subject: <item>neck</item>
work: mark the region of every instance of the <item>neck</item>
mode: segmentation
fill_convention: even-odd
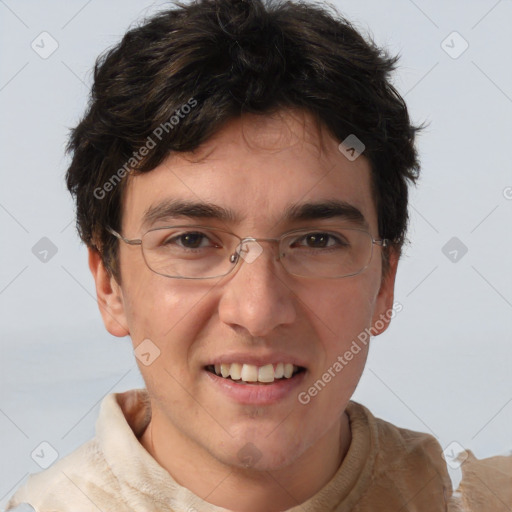
[[[228,465],[211,456],[209,453],[171,425],[161,420],[153,408],[152,419],[139,441],[159,464],[169,472],[176,482],[207,502],[217,506],[241,512],[275,512],[289,509],[309,499],[328,483],[337,471],[347,452],[351,441],[350,423],[345,411],[341,417],[326,434],[287,467],[265,471],[246,469]]]

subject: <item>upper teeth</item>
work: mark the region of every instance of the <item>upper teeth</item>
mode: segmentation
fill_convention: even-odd
[[[294,373],[300,368],[290,363],[279,363],[275,365],[269,364],[262,366],[257,366],[249,364],[233,363],[231,364],[223,363],[214,365],[215,373],[225,378],[229,377],[233,380],[241,380],[245,382],[253,382],[272,383],[275,379],[286,378],[291,378]]]

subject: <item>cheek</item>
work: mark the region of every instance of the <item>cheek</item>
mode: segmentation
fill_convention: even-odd
[[[158,345],[161,351],[171,350],[180,352],[181,348],[186,348],[187,341],[195,338],[194,334],[201,326],[200,318],[205,315],[206,298],[209,290],[198,286],[192,286],[189,282],[170,279],[154,274],[141,273],[138,277],[132,278],[125,286],[124,301],[127,320],[134,345],[138,344],[144,339],[148,338]],[[184,340],[181,345],[178,340]]]
[[[180,386],[176,387],[176,382],[192,390],[193,380],[196,370],[193,365],[196,343],[208,317],[207,304],[208,291],[197,287],[193,289],[185,283],[171,280],[156,275],[154,279],[150,278],[145,282],[134,280],[127,294],[129,298],[126,302],[127,319],[138,366],[147,387],[155,399],[161,400],[171,406],[182,407],[183,401],[187,402],[187,397],[179,392]],[[148,351],[155,359],[146,364],[142,355]],[[172,389],[178,389],[177,393],[170,393]],[[144,348],[138,349],[139,344]],[[138,353],[142,354],[140,359]]]
[[[324,419],[314,427],[318,433],[322,433],[327,427],[335,422],[351,397],[355,390],[365,367],[369,348],[369,336],[366,331],[371,325],[376,293],[376,281],[371,275],[367,276],[361,275],[341,280],[335,285],[319,288],[315,294],[311,294],[307,300],[310,321],[314,323],[318,341],[313,360],[318,361],[312,368],[312,373],[298,397],[301,404],[306,405],[303,414],[320,417]],[[311,415],[314,408],[315,414]]]
[[[331,282],[319,287],[313,292],[303,295],[303,302],[310,315],[317,327],[317,332],[322,333],[321,338],[326,341],[326,349],[341,349],[367,327],[370,327],[375,304],[375,300],[378,290],[378,281],[372,273],[368,273]]]

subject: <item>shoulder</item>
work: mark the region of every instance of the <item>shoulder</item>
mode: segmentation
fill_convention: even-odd
[[[138,443],[132,427],[138,430],[142,429],[148,420],[148,414],[145,393],[141,390],[132,390],[124,393],[107,395],[101,404],[100,415],[96,424],[96,437],[57,462],[46,470],[30,476],[28,480],[15,494],[8,505],[7,511],[20,504],[27,503],[33,506],[37,512],[57,511],[62,512],[81,510],[79,512],[97,512],[99,505],[121,512],[132,510],[124,501],[120,478],[137,451],[145,453]],[[118,470],[116,474],[113,469],[114,464]]]
[[[364,405],[351,401],[347,410],[351,418],[356,416],[360,422],[364,422],[368,425],[371,435],[371,440],[374,445],[377,461],[385,462],[387,470],[394,467],[398,469],[411,468],[421,471],[427,466],[437,468],[443,473],[447,473],[446,464],[442,454],[441,446],[435,437],[428,433],[415,431],[400,427],[380,418],[375,417]]]
[[[79,510],[85,512],[98,510],[93,501],[102,502],[108,500],[104,489],[115,490],[117,486],[116,481],[106,463],[95,439],[93,439],[62,459],[46,470],[30,476],[26,483],[13,496],[7,507],[7,512],[11,508],[23,503],[28,503],[34,507],[37,512],[58,510],[62,512]]]
[[[373,415],[364,405],[351,401],[346,409],[351,421],[351,428],[369,431],[368,440],[370,444],[369,456],[373,461],[370,491],[361,502],[362,510],[369,510],[380,503],[385,502],[398,509],[423,511],[440,510],[447,511],[452,495],[452,484],[443,455],[441,446],[434,436],[428,433],[415,431],[399,427]]]
[[[456,493],[463,506],[464,512],[492,512],[512,510],[512,454],[481,459],[476,458],[472,451],[468,450],[459,455],[462,472],[462,479]]]

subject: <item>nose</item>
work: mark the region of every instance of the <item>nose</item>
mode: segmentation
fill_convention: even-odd
[[[289,286],[289,277],[280,264],[276,256],[277,252],[272,244],[262,243],[261,245],[255,241],[249,241],[242,245],[240,253],[241,260],[232,275],[228,275],[222,291],[222,296],[219,303],[219,318],[226,324],[246,330],[251,336],[258,337],[266,336],[278,327],[291,324],[295,321],[297,316],[295,295]]]

